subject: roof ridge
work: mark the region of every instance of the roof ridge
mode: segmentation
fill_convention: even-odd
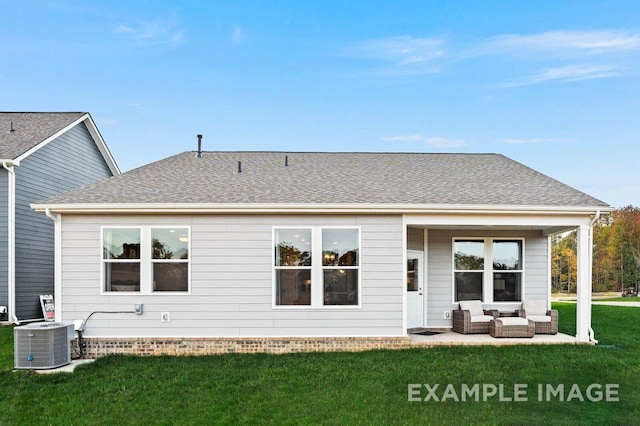
[[[481,156],[487,155],[500,156],[505,156],[501,154],[488,152],[482,153],[461,152],[461,153],[429,152],[405,152],[383,151],[330,151],[298,151],[276,150],[202,150],[201,153],[261,153],[265,154],[270,153],[295,154],[306,154],[341,155],[348,154],[355,155],[362,154],[401,155],[444,155],[449,156],[458,155]],[[198,150],[191,150],[185,151],[181,154],[190,153],[196,153]]]

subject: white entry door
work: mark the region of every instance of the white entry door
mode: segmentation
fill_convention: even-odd
[[[423,252],[417,251],[407,251],[407,275],[406,279],[407,293],[407,327],[410,328],[424,327],[424,300],[423,265],[423,260],[424,256]]]

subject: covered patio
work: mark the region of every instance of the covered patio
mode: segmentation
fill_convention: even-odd
[[[411,347],[459,346],[468,346],[489,345],[494,346],[517,345],[549,345],[572,344],[583,344],[588,343],[593,344],[593,342],[581,342],[575,337],[566,334],[560,333],[553,335],[544,335],[538,334],[531,338],[495,338],[487,334],[462,334],[451,331],[444,331],[431,335],[424,335],[412,333],[409,334]]]
[[[600,210],[577,210],[522,208],[498,211],[485,209],[438,212],[405,215],[408,286],[405,293],[406,330],[413,346],[464,345],[479,345],[597,343],[591,326],[592,228],[600,215]],[[452,314],[461,300],[482,300],[484,309],[495,309],[503,313],[514,312],[524,300],[546,300],[550,308],[551,300],[551,235],[571,230],[577,231],[577,299],[576,336],[558,335],[537,335],[532,338],[494,338],[489,335],[463,335],[449,331],[431,336],[411,334],[413,328],[450,330]],[[477,272],[479,290],[468,297],[458,287],[456,264],[453,257],[459,255],[455,247],[460,242],[484,242],[485,251],[480,259],[485,269]],[[515,270],[516,292],[505,298],[498,290],[499,281],[504,288],[504,271],[498,271],[492,251],[496,244],[510,243],[519,253],[511,270]]]

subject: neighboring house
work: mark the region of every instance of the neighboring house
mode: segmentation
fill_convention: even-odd
[[[16,112],[0,112],[0,311],[0,321],[15,322],[43,318],[38,295],[54,293],[54,224],[50,219],[32,210],[30,204],[38,200],[68,191],[119,173],[116,165],[89,114],[80,112],[63,113]]]
[[[550,235],[577,228],[578,240],[578,302],[577,341],[589,342],[591,319],[591,226],[598,216],[613,209],[607,204],[507,158],[497,154],[209,152],[186,152],[33,205],[34,210],[55,214],[58,252],[56,291],[57,320],[66,321],[87,319],[85,333],[89,347],[128,352],[160,350],[189,352],[193,338],[201,348],[207,345],[256,345],[260,347],[295,344],[316,348],[326,345],[376,347],[407,340],[408,329],[419,327],[452,328],[451,313],[462,299],[483,299],[484,306],[513,311],[526,298],[550,300]],[[136,303],[144,305],[142,315],[133,314]]]

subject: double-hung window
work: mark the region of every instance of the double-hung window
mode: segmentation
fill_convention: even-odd
[[[522,301],[523,295],[523,239],[474,238],[472,239],[454,239],[453,244],[453,253],[454,297],[455,301],[472,300],[481,300],[485,302],[507,302]]]
[[[311,229],[275,229],[275,293],[277,305],[311,305],[311,286],[312,248],[311,244],[312,238]]]
[[[146,294],[152,293],[173,292],[184,293],[189,291],[190,281],[190,230],[186,227],[103,227],[102,234],[103,291],[107,293],[118,292],[130,292]]]
[[[522,257],[522,241],[518,240],[493,240],[492,245],[493,285],[493,302],[506,301],[522,301],[522,276],[523,272]]]
[[[322,229],[322,260],[324,295],[323,301],[324,305],[358,305],[359,261],[359,229]]]
[[[472,300],[483,300],[483,278],[485,261],[484,244],[484,240],[456,240],[454,243],[454,275],[455,301]]]
[[[103,233],[103,274],[104,290],[107,292],[139,292],[141,280],[141,259],[140,255],[141,243],[140,228],[104,228]]]
[[[189,280],[189,233],[187,228],[151,228],[151,255],[153,292],[169,291],[188,292]]]
[[[274,228],[274,305],[279,306],[309,306],[313,307],[332,306],[358,306],[360,302],[360,230],[356,228],[329,228],[312,227],[308,228]]]

